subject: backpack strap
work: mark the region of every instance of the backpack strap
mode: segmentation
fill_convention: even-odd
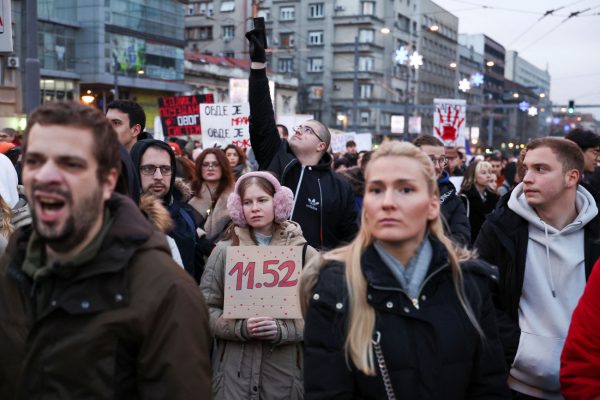
[[[188,227],[193,233],[192,238],[193,236],[194,242],[195,244],[196,242],[196,236],[197,238],[196,231],[196,226],[194,221],[191,215],[183,208],[180,209],[180,214],[186,223]]]
[[[305,264],[306,255],[306,251],[308,244],[306,241],[303,246],[302,253],[302,268],[304,268]]]
[[[470,214],[470,202],[468,198],[465,194],[461,193],[460,195],[464,200],[464,201],[466,208],[466,214],[468,218]]]

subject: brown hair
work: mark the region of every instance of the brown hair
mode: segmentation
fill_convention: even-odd
[[[579,171],[581,177],[583,173],[584,165],[584,156],[582,151],[578,145],[572,141],[567,139],[556,137],[544,137],[532,140],[526,147],[523,157],[525,157],[527,151],[539,148],[546,147],[550,149],[557,157],[558,161],[562,164],[564,172],[575,169]]]
[[[11,235],[14,230],[12,223],[12,211],[10,206],[6,203],[4,199],[0,195],[0,234],[7,238]]]
[[[195,163],[187,157],[183,156],[176,156],[175,159],[177,166],[181,168],[182,179],[186,182],[192,182],[195,180],[196,176]]]
[[[226,155],[227,150],[230,149],[234,149],[236,152],[239,158],[237,166],[246,162],[246,156],[243,150],[239,147],[232,144],[230,144],[223,149],[223,151]]]
[[[435,147],[444,147],[444,143],[436,137],[432,135],[426,134],[424,134],[417,136],[411,143],[418,147],[422,147],[423,145],[427,145]]]
[[[71,101],[47,102],[35,109],[29,118],[23,139],[24,158],[27,158],[27,147],[29,134],[35,123],[43,126],[56,125],[74,127],[91,130],[94,144],[92,151],[98,164],[97,175],[99,182],[104,182],[110,171],[115,168],[120,174],[121,163],[118,137],[111,124],[100,110]]]
[[[201,153],[196,159],[195,172],[196,170],[196,176],[191,186],[196,197],[200,198],[202,185],[204,181],[202,177],[202,164],[207,155],[210,154],[214,154],[221,169],[222,174],[219,183],[216,193],[214,193],[215,198],[214,200],[218,199],[223,192],[228,188],[233,188],[234,180],[231,168],[223,150],[216,148],[207,148],[201,152]]]

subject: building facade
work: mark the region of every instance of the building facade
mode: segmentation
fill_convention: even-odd
[[[40,67],[40,102],[59,100],[80,100],[82,95],[86,95],[89,103],[103,109],[115,98],[129,99],[139,102],[147,113],[148,127],[152,130],[154,118],[158,109],[157,98],[189,90],[184,83],[184,50],[185,44],[183,24],[186,1],[164,0],[55,0],[37,0],[38,22],[38,56]],[[24,0],[12,0],[15,27],[24,27],[15,34],[15,57],[20,61],[24,61],[26,49],[24,39],[28,33],[24,23]],[[20,83],[25,79],[24,62],[20,62],[15,80]],[[14,113],[23,113],[21,95],[14,98]],[[13,109],[1,112],[12,113]]]

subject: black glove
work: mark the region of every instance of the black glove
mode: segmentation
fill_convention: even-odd
[[[244,34],[249,42],[249,48],[250,58],[252,62],[266,63],[266,55],[265,50],[268,48],[266,39],[265,26],[264,18],[260,17],[261,18],[254,18],[254,29]]]

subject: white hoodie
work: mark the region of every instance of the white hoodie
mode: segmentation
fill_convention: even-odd
[[[571,320],[571,316],[585,287],[584,226],[598,214],[596,203],[591,194],[585,188],[578,186],[576,197],[577,217],[560,231],[541,220],[532,207],[527,203],[521,182],[513,191],[507,206],[529,223],[529,232],[523,288],[519,304],[519,324],[521,332],[517,354],[511,368],[508,383],[513,390],[532,396],[547,399],[563,399],[560,393],[559,374],[561,353]]]

